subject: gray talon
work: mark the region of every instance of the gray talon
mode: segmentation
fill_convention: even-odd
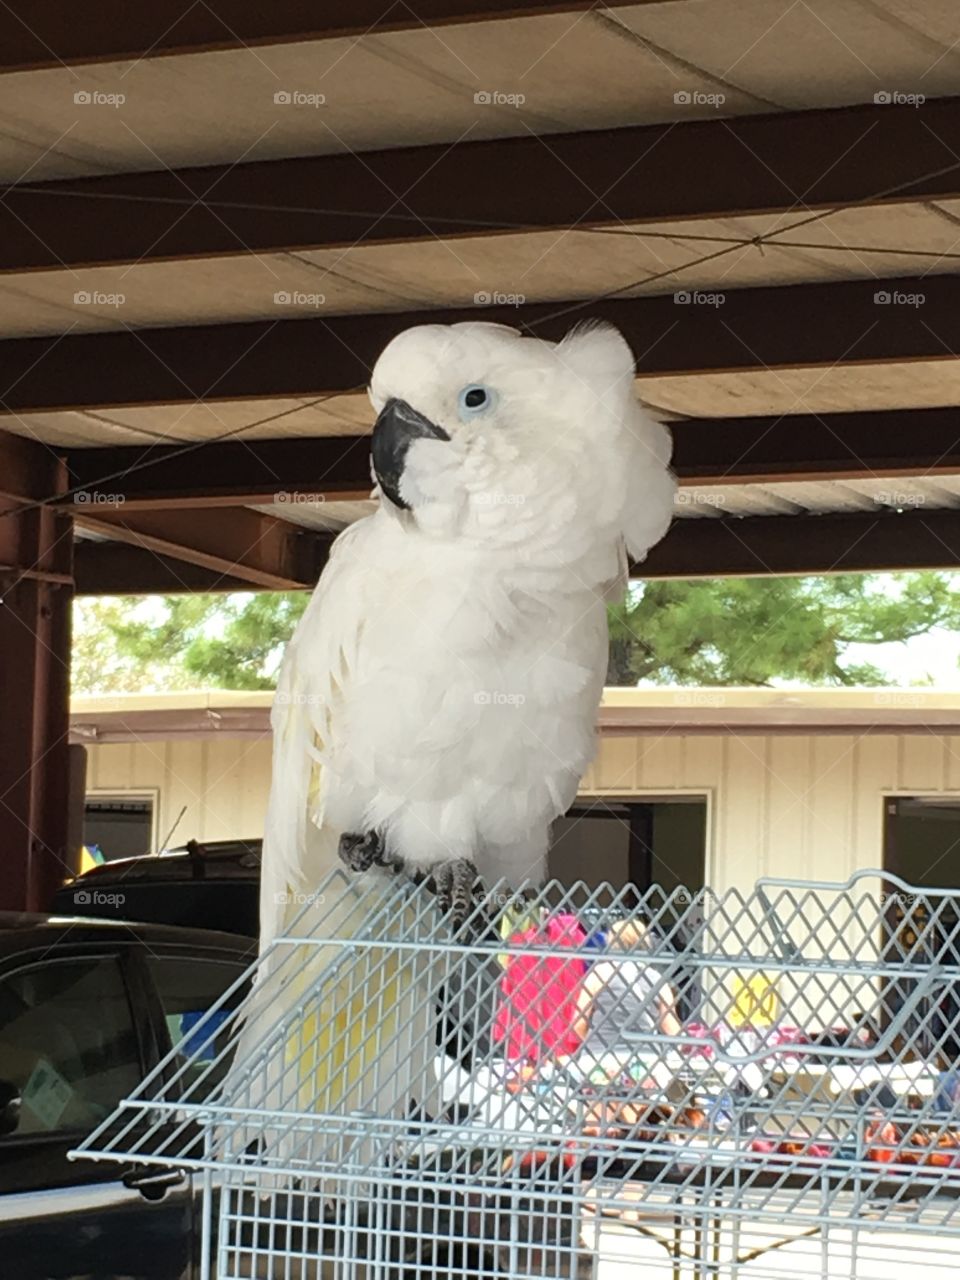
[[[431,878],[435,888],[438,906],[443,914],[448,914],[455,929],[461,927],[474,910],[478,883],[478,872],[470,859],[460,858],[442,864],[432,869]]]
[[[339,856],[348,868],[357,872],[364,872],[374,865],[392,865],[394,860],[386,858],[382,839],[377,831],[373,830],[363,833],[345,833],[340,836],[338,851]]]

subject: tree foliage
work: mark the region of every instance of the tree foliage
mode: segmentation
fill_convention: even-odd
[[[184,666],[179,646],[174,645],[165,650],[159,642],[139,648],[130,642],[129,635],[133,621],[143,613],[144,599],[139,597],[87,598],[77,600],[74,607],[71,677],[73,691],[79,693],[118,693],[136,691],[160,691],[196,687],[198,681]]]
[[[152,598],[146,609],[142,598],[124,597],[108,600],[85,600],[78,603],[74,627],[74,689],[80,692],[182,688],[273,689],[284,648],[310,597],[306,592],[229,595],[203,594]]]
[[[876,685],[888,682],[888,675],[874,663],[845,660],[848,646],[903,642],[937,628],[960,631],[960,590],[949,573],[924,572],[883,575],[851,574],[818,577],[739,578],[639,583],[625,604],[611,610],[610,683],[633,684],[641,680],[664,684],[719,685],[766,685],[777,679],[820,685]]]
[[[849,660],[848,646],[904,641],[938,628],[960,631],[960,588],[949,573],[926,572],[890,575],[842,575],[812,578],[714,579],[636,583],[626,603],[611,610],[611,645],[608,681],[616,684],[765,685],[779,679],[818,685],[883,684],[889,677],[876,663]],[[307,592],[83,600],[78,603],[75,622],[74,687],[80,693],[186,688],[268,689],[274,686],[284,645],[307,604]]]

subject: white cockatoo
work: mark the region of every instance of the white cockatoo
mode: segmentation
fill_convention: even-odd
[[[371,451],[380,500],[377,509],[341,534],[286,653],[273,712],[274,762],[262,867],[262,943],[267,948],[319,882],[345,861],[354,871],[395,866],[431,874],[441,894],[462,916],[477,873],[486,881],[538,882],[545,874],[551,823],[571,805],[595,743],[595,720],[607,665],[606,603],[624,592],[628,557],[639,561],[669,527],[674,496],[669,433],[635,399],[633,357],[622,335],[602,323],[577,327],[557,344],[527,337],[506,326],[472,323],[412,327],[389,342],[374,368],[369,394],[377,414]],[[303,981],[286,988],[280,1006],[302,999]],[[375,871],[356,880],[389,879],[393,872]],[[343,904],[344,920],[357,914],[353,902]],[[355,1030],[363,1008],[346,1016]]]
[[[580,326],[555,345],[495,324],[412,327],[389,343],[374,367],[369,395],[378,414],[373,436],[373,465],[380,492],[379,509],[341,534],[286,655],[274,712],[275,762],[264,856],[266,937],[281,924],[270,913],[277,893],[289,885],[308,891],[341,857],[358,870],[375,862],[431,872],[454,868],[455,890],[471,885],[470,863],[485,880],[539,881],[545,874],[550,825],[572,802],[595,743],[595,720],[607,664],[606,602],[623,593],[628,555],[640,561],[670,524],[674,493],[668,431],[645,414],[635,398],[633,357],[620,333],[604,325]]]

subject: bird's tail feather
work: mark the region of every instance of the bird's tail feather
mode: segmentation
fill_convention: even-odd
[[[290,903],[280,932],[261,957],[257,981],[242,1014],[244,1021],[233,1065],[224,1085],[223,1102],[251,1116],[251,1124],[234,1140],[257,1145],[260,1161],[290,1175],[298,1170],[305,1174],[342,1168],[344,1163],[368,1165],[375,1157],[377,1118],[387,1136],[414,1104],[435,1113],[436,1004],[439,984],[436,952],[427,944],[438,923],[400,878],[373,871],[356,878],[338,870],[304,905]],[[358,1112],[366,1118],[358,1128]]]

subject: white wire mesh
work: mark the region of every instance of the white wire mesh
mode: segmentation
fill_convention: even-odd
[[[522,897],[500,886],[487,895],[464,930],[452,937],[426,886],[337,871],[319,888],[294,925],[259,962],[257,1037],[228,1068],[243,1027],[244,1009],[225,1017],[216,1007],[192,1030],[187,1055],[172,1055],[78,1151],[95,1158],[175,1165],[204,1171],[218,1280],[282,1277],[286,1280],[470,1277],[639,1279],[647,1273],[740,1278],[844,1277],[865,1280],[954,1272],[960,1181],[960,893],[912,890],[890,877],[864,873],[845,886],[764,881],[750,894],[548,886]]]

